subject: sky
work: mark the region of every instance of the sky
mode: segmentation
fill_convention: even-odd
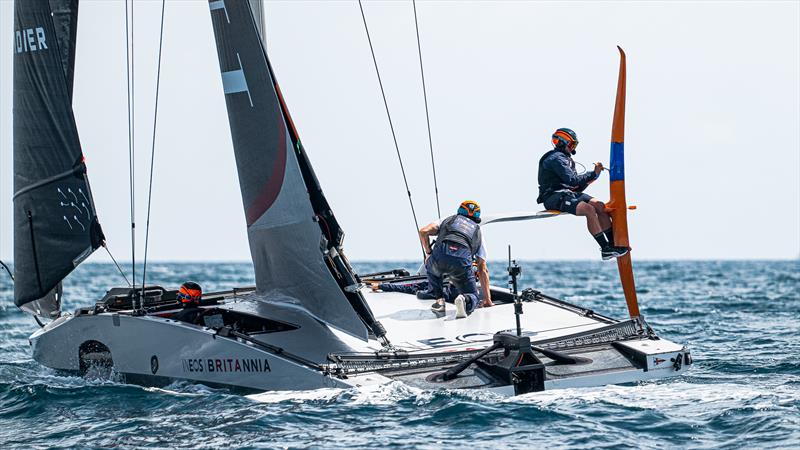
[[[607,164],[620,44],[628,55],[627,117],[625,146],[627,198],[637,209],[628,214],[633,259],[799,259],[800,253],[800,2],[500,2],[418,1],[417,10],[442,214],[451,215],[464,198],[481,202],[483,214],[537,210],[537,163],[556,127],[572,127],[581,141],[575,159],[589,167],[597,160]],[[344,249],[350,260],[412,260],[420,256],[419,246],[357,1],[267,1],[268,51],[288,106],[325,193],[346,234]],[[151,261],[249,261],[245,223],[207,1],[172,1],[166,3],[163,58],[155,142],[154,180],[148,256]],[[73,106],[100,221],[117,260],[131,260],[130,205],[126,100],[125,14],[123,1],[83,1],[80,8]],[[437,217],[412,5],[410,1],[364,1],[364,8],[420,226]],[[160,7],[159,1],[135,0],[134,22],[136,259],[143,253],[153,118]],[[581,217],[559,217],[522,223],[489,225],[483,229],[490,260],[503,260],[511,243],[516,258],[528,260],[599,259],[599,252]],[[0,260],[12,260],[12,73],[13,2],[0,2],[0,108]],[[609,196],[606,172],[586,192],[603,200]],[[95,252],[90,261],[109,261],[105,252]]]

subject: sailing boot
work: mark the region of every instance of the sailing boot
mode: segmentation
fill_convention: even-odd
[[[461,294],[456,297],[454,301],[456,308],[456,313],[455,318],[458,319],[467,317],[467,313],[466,302],[467,300],[464,295]]]
[[[439,298],[436,302],[431,305],[431,309],[434,313],[439,314],[444,314],[445,312],[445,302],[443,298]]]
[[[601,249],[601,255],[603,260],[609,260],[613,258],[617,258],[623,256],[629,252],[629,249],[624,247],[618,247],[609,245]]]

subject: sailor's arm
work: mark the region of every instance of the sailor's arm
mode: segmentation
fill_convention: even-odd
[[[429,236],[437,234],[439,230],[439,226],[437,222],[433,222],[419,229],[419,235],[420,241],[426,254],[426,255],[430,255],[432,251],[430,245]]]
[[[580,175],[571,167],[566,157],[554,158],[548,158],[545,162],[545,167],[549,169],[558,176],[563,185],[573,187],[580,191],[586,188],[590,182],[595,180],[598,176],[592,171],[588,171]]]
[[[483,307],[489,307],[494,305],[491,298],[489,272],[487,267],[486,262],[483,258],[477,257],[477,275],[481,286],[483,301]]]

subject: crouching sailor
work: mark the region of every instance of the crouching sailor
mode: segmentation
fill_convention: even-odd
[[[176,300],[183,306],[181,311],[172,316],[173,320],[181,321],[193,324],[198,324],[205,309],[199,308],[199,304],[202,296],[202,289],[200,285],[191,281],[187,281],[181,285],[179,290],[176,296]]]
[[[552,136],[553,149],[544,154],[539,161],[538,173],[539,193],[536,203],[543,203],[547,210],[556,210],[586,217],[588,230],[600,246],[602,259],[606,260],[626,254],[630,249],[614,246],[614,242],[610,215],[606,212],[604,203],[582,192],[602,173],[603,165],[599,162],[595,163],[594,170],[578,175],[572,157],[576,152],[578,141],[576,133],[569,128],[559,128]]]
[[[403,282],[371,282],[370,285],[373,292],[397,292],[414,295],[421,300],[437,299],[442,296],[446,302],[453,303],[457,294],[451,287],[448,282],[444,282],[441,290],[444,295],[434,296],[431,289],[430,284],[426,279],[421,281]]]
[[[487,257],[480,230],[480,207],[476,202],[467,200],[460,204],[457,214],[439,221],[430,223],[419,230],[419,236],[427,256],[425,267],[432,295],[439,300],[430,307],[435,313],[444,313],[445,309],[442,286],[443,280],[446,276],[459,294],[454,301],[456,308],[456,318],[465,318],[479,306],[479,300],[475,278],[472,272],[472,261],[474,256],[477,261],[477,274],[481,285],[483,302],[482,306],[486,307],[493,306],[489,286],[489,274],[486,265]],[[429,236],[437,235],[436,242],[431,250]]]

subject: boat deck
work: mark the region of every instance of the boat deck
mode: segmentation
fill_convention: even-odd
[[[513,303],[496,304],[489,308],[478,308],[467,318],[455,319],[455,305],[447,304],[445,315],[438,315],[429,309],[433,300],[418,300],[415,295],[395,292],[374,292],[369,288],[364,288],[362,292],[377,319],[384,325],[393,344],[410,351],[443,348],[477,348],[491,344],[494,333],[503,330],[513,330],[516,326]],[[567,308],[550,302],[535,301],[524,302],[521,323],[524,334],[530,336],[532,341],[547,340],[604,327],[615,322],[603,317],[582,315],[580,310]]]

